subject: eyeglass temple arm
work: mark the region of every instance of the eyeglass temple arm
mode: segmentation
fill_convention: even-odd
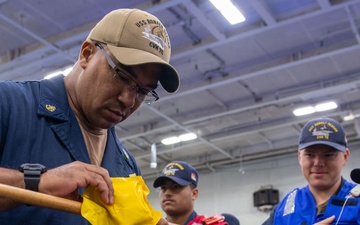
[[[103,47],[101,46],[103,45],[97,44],[95,45],[98,46],[100,50],[106,58],[107,60],[107,61],[112,68],[116,71],[116,66],[115,64],[111,59],[108,54],[107,55]]]

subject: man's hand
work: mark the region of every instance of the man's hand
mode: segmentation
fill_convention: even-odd
[[[157,225],[169,225],[169,224],[166,219],[162,218],[160,218],[159,223],[158,221]]]
[[[39,192],[56,196],[63,197],[75,200],[79,200],[78,189],[79,188],[87,187],[88,185],[95,186],[98,188],[102,201],[107,204],[114,204],[114,191],[110,177],[107,170],[99,166],[88,164],[81,162],[77,161],[52,169],[48,170],[47,172],[41,175],[39,186]]]
[[[161,218],[157,224],[158,225],[179,225],[177,224],[171,223],[166,220],[167,219]]]
[[[333,222],[335,218],[334,214],[333,216],[329,217],[326,219],[314,224],[315,225],[330,225],[332,221]]]

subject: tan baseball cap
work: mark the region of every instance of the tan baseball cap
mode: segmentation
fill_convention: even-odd
[[[144,11],[137,9],[120,9],[109,12],[102,20],[100,20],[90,32],[88,39],[100,42],[106,43],[109,49],[119,62],[125,65],[130,66],[148,63],[158,63],[163,65],[163,71],[160,79],[160,83],[167,92],[172,93],[176,92],[178,90],[180,83],[179,76],[174,67],[169,64],[171,53],[171,46],[168,34],[165,28],[158,18]]]

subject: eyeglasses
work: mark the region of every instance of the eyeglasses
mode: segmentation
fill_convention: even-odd
[[[136,89],[136,97],[139,101],[144,102],[148,104],[150,104],[153,102],[158,100],[159,98],[158,94],[153,90],[151,91],[144,88],[139,85],[129,73],[120,67],[116,66],[113,60],[111,59],[109,54],[108,54],[100,43],[96,43],[95,45],[99,48],[102,53],[106,58],[109,65],[115,72],[116,74],[125,85],[128,86],[129,90],[133,90]]]

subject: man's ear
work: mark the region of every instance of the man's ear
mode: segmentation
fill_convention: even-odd
[[[199,189],[196,188],[192,189],[192,199],[195,200],[197,199],[198,195],[198,190]]]
[[[350,155],[350,150],[347,148],[346,148],[343,154],[344,154],[343,166],[345,166],[347,163],[349,159]]]
[[[84,41],[81,47],[80,53],[79,56],[79,63],[81,66],[81,67],[85,68],[89,61],[92,57],[96,51],[95,48],[96,48],[95,44],[91,41],[89,40],[85,40],[87,41]]]

